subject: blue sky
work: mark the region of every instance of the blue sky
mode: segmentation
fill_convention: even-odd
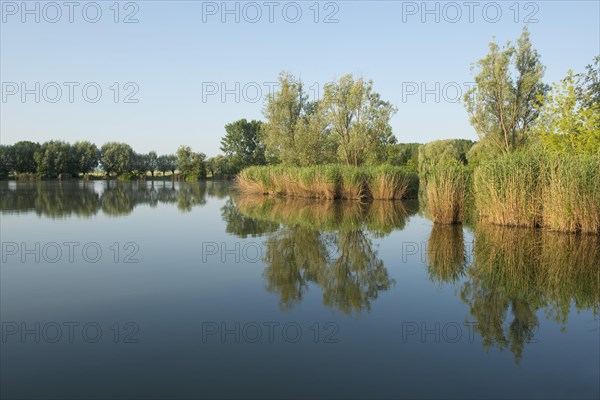
[[[344,1],[326,2],[302,1],[245,2],[157,1],[118,2],[118,16],[113,1],[77,2],[71,9],[62,2],[26,2],[31,14],[23,13],[22,2],[1,1],[2,19],[0,31],[2,97],[0,143],[8,144],[27,139],[41,142],[52,139],[93,141],[99,145],[110,140],[127,141],[139,152],[173,153],[181,143],[212,156],[219,153],[219,140],[224,134],[224,124],[241,118],[262,119],[263,100],[257,96],[266,94],[280,71],[286,70],[302,78],[312,97],[318,97],[324,84],[350,72],[373,80],[376,91],[399,108],[391,123],[400,142],[423,142],[447,138],[476,138],[463,105],[457,98],[473,80],[469,66],[487,53],[487,45],[494,35],[499,43],[517,39],[525,23],[546,67],[545,82],[557,81],[570,69],[581,71],[600,51],[600,1],[469,1],[465,2]],[[127,15],[137,23],[123,23]],[[73,90],[72,103],[69,98],[69,87]],[[23,88],[31,91],[23,99]],[[222,99],[222,88],[229,90]]]

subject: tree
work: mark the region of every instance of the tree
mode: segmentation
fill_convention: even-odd
[[[590,108],[594,105],[600,104],[600,54],[594,58],[593,63],[586,66],[586,72],[575,75],[578,79],[577,83],[576,90],[579,101],[583,102],[586,108]]]
[[[199,153],[193,152],[189,146],[180,146],[177,152],[177,162],[181,174],[187,181],[193,181],[207,177],[206,176],[206,168],[205,161],[207,156],[203,153]]]
[[[566,77],[558,84],[554,84],[551,91],[541,100],[540,115],[533,128],[532,132],[539,137],[544,148],[554,153],[581,154],[600,154],[600,103],[593,101],[594,91],[576,85],[576,76],[570,70]]]
[[[148,155],[134,152],[131,161],[130,167],[130,171],[132,174],[136,174],[140,176],[145,176],[147,171],[149,170],[149,164]]]
[[[281,73],[279,77],[279,90],[268,95],[263,113],[267,121],[263,126],[266,155],[266,160],[273,159],[287,165],[295,165],[299,166],[321,164],[331,162],[335,159],[336,144],[332,137],[326,117],[325,109],[321,102],[307,102],[308,97],[304,91],[302,81],[287,73]]]
[[[132,149],[128,144],[115,142],[107,142],[101,148],[101,162],[103,168],[108,177],[111,173],[115,173],[118,175],[131,171],[133,161],[134,153]]]
[[[441,163],[453,160],[465,164],[467,163],[467,154],[475,142],[464,139],[449,139],[447,140],[436,140],[420,146],[418,153],[418,166],[419,176],[422,178],[426,178],[433,166],[437,165]]]
[[[71,145],[69,143],[61,141],[50,141],[45,143],[34,153],[34,158],[37,165],[37,173],[46,177],[56,177],[62,174],[76,175],[77,171],[77,162],[74,156]]]
[[[346,75],[337,82],[325,85],[324,97],[329,125],[336,136],[339,145],[338,152],[341,161],[346,164],[358,166],[368,162],[381,162],[385,160],[387,146],[396,143],[389,122],[396,109],[389,103],[382,100],[380,95],[373,91],[373,83],[362,78],[355,80],[352,75]]]
[[[6,178],[12,172],[14,168],[13,155],[13,151],[12,146],[4,145],[0,145],[0,178]]]
[[[34,157],[34,155],[39,148],[40,148],[40,144],[29,141],[21,141],[16,143],[12,147],[12,151],[14,166],[14,170],[18,173],[36,173],[37,167]]]
[[[466,92],[464,98],[467,109],[470,115],[470,121],[482,141],[488,141],[506,152],[512,151],[525,143],[529,129],[538,115],[539,96],[544,94],[548,87],[541,82],[545,68],[541,63],[539,53],[532,47],[528,30],[524,28],[516,46],[508,42],[502,50],[494,41],[489,44],[489,52],[487,56],[477,62],[478,72],[475,76],[476,86]]]
[[[262,139],[261,128],[262,122],[254,120],[249,122],[245,119],[241,119],[225,126],[226,134],[221,140],[221,149],[231,160],[240,169],[253,165],[263,165],[266,163],[265,154],[265,147]]]
[[[86,174],[94,170],[98,166],[100,157],[100,152],[96,145],[91,143],[88,141],[81,141],[75,143],[72,147],[73,152],[75,160],[76,168],[77,173],[81,173]]]
[[[174,175],[177,168],[177,155],[162,155],[157,158],[157,165],[156,169],[162,173],[164,177],[166,171],[170,171]]]
[[[158,157],[156,152],[154,151],[150,151],[146,156],[147,166],[148,170],[149,170],[152,176],[153,179],[154,177],[155,172],[158,168]]]
[[[401,166],[410,166],[415,168],[418,164],[418,150],[421,145],[418,143],[397,143],[388,147],[387,156],[387,162],[392,165]]]

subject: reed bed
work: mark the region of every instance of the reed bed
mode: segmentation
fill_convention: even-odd
[[[544,227],[554,231],[600,234],[600,160],[599,156],[547,156],[521,152],[508,155],[495,160],[482,163],[474,173],[474,194],[476,207],[482,221],[499,225],[533,227]]]
[[[483,163],[477,168],[474,174],[474,187],[475,203],[481,220],[499,225],[531,227],[538,226],[541,220],[542,192],[543,185],[541,181],[542,163],[540,159],[524,153],[516,153]]]
[[[380,199],[391,200],[405,198],[415,193],[418,185],[418,178],[415,173],[410,172],[401,167],[386,166],[370,167],[354,167],[335,165],[322,165],[309,167],[264,166],[247,168],[240,172],[237,181],[239,189],[245,192],[282,196],[328,199],[342,199],[363,200]]]
[[[459,163],[445,163],[432,168],[426,184],[426,189],[427,205],[432,219],[435,223],[450,224],[455,224],[462,223],[465,212],[467,195],[469,190],[470,180],[470,173],[466,166]]]
[[[589,233],[596,234],[600,233],[600,157],[587,157],[572,157],[568,159],[554,158],[547,162],[545,174],[547,190],[543,191],[542,225],[556,231]]]

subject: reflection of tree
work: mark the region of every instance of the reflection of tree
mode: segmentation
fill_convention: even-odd
[[[190,182],[179,187],[177,201],[177,207],[180,211],[187,212],[191,211],[192,207],[206,204],[206,183],[202,182]]]
[[[316,283],[323,289],[323,304],[346,313],[358,312],[370,309],[370,302],[378,297],[380,291],[389,289],[395,283],[388,275],[382,261],[378,258],[371,241],[362,230],[353,230],[331,233],[325,233],[298,225],[283,227],[267,239],[265,261],[267,266],[264,272],[268,290],[279,293],[281,306],[286,309],[300,302],[310,282]]]
[[[189,211],[192,207],[205,205],[207,192],[205,183],[197,182],[188,183],[160,182],[128,182],[110,181],[106,182],[66,181],[39,181],[33,182],[0,182],[0,211],[8,213],[33,212],[47,217],[58,218],[72,215],[83,216],[94,216],[100,209],[105,215],[116,216],[129,215],[135,207],[142,204],[154,207],[161,203],[176,204],[183,211]],[[221,189],[217,189],[215,193],[221,195]],[[222,184],[217,186],[227,186]]]
[[[578,309],[593,309],[596,314],[600,301],[598,275],[600,260],[600,239],[596,236],[579,236],[525,229],[478,226],[475,233],[473,266],[469,269],[469,278],[462,288],[460,296],[469,307],[471,315],[477,320],[477,331],[481,334],[485,349],[495,346],[501,349],[509,349],[514,355],[517,362],[521,359],[525,344],[532,340],[538,324],[536,311],[541,309],[565,326],[570,306],[574,303]]]
[[[453,225],[446,225],[434,224],[429,239],[427,249],[428,271],[431,280],[441,282],[456,282],[464,273],[466,265],[466,257],[464,243],[463,231],[461,226]]]
[[[226,225],[226,232],[242,238],[245,238],[249,236],[254,237],[262,236],[263,234],[276,231],[280,224],[274,222],[266,221],[248,217],[241,213],[235,205],[233,201],[230,198],[221,209],[221,215]]]
[[[37,214],[57,218],[67,217],[73,214],[84,217],[95,215],[100,208],[100,202],[99,195],[94,191],[93,186],[83,182],[61,182],[57,181],[50,184],[43,182],[14,182],[14,188],[9,188],[9,182],[2,182],[0,189],[0,211],[12,213],[27,212],[33,211]]]
[[[382,260],[377,257],[377,253],[373,248],[372,240],[368,239],[362,230],[342,232],[337,235],[337,241],[339,257],[331,263],[318,283],[323,287],[323,292],[324,303],[331,307],[338,308],[345,313],[357,312],[363,309],[370,310],[370,301],[378,298],[378,292],[388,290],[395,282],[389,277]]]

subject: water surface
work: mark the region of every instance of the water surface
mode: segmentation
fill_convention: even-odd
[[[598,238],[492,226],[434,226],[417,202],[332,202],[257,197],[238,194],[229,183],[212,182],[193,184],[165,182],[73,182],[0,182],[2,261],[0,272],[0,318],[2,322],[1,392],[2,398],[161,398],[240,397],[473,398],[526,397],[549,398],[595,398],[599,397],[599,294],[600,242]]]

